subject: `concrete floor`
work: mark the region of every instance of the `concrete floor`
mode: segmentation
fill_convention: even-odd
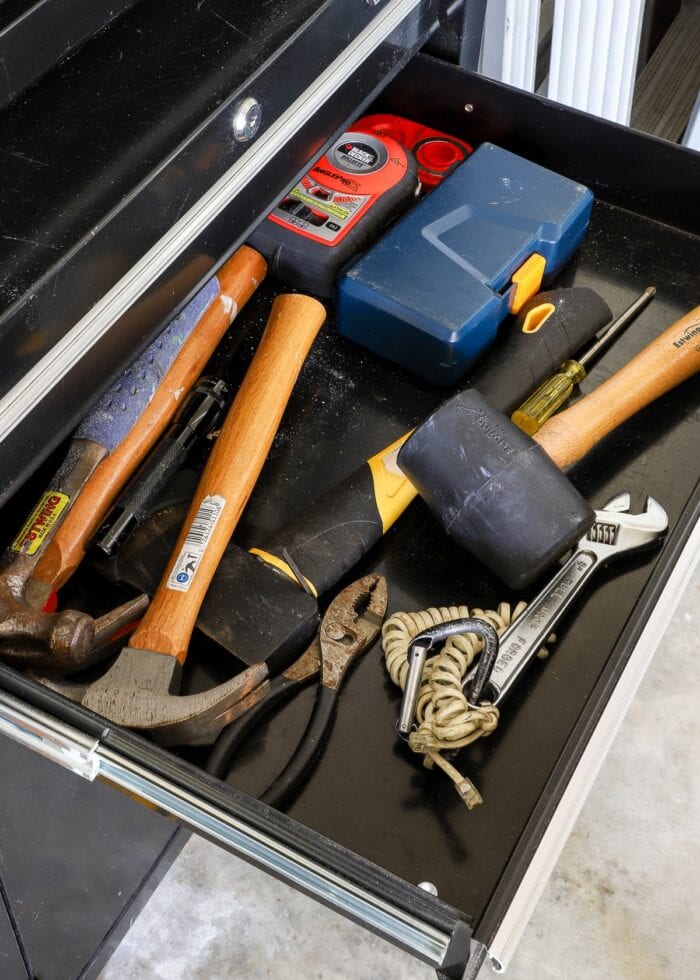
[[[665,980],[694,974],[700,953],[697,911],[700,898],[700,861],[697,844],[700,828],[700,726],[697,709],[700,633],[700,572],[697,568],[634,700],[506,974],[514,980]],[[321,980],[428,980],[434,972],[398,950],[201,839],[191,839],[104,970],[101,980],[149,978],[227,980],[317,978]],[[484,964],[478,980],[497,976]]]

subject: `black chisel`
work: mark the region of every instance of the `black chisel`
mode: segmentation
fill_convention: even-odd
[[[212,431],[222,416],[226,404],[227,386],[223,379],[203,378],[191,392],[172,425],[161,441],[143,463],[117,501],[107,520],[96,536],[95,546],[111,558],[134,529],[145,521],[163,490],[183,464],[196,442]]]

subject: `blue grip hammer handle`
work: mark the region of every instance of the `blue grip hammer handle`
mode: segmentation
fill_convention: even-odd
[[[191,334],[207,309],[219,294],[219,282],[215,276],[197,294],[193,299],[132,365],[128,367],[106,392],[76,430],[65,458],[14,540],[5,553],[3,565],[12,565],[13,587],[20,597],[27,581],[75,500],[100,462],[115,450],[141,417],[185,342]]]
[[[42,609],[53,591],[66,581],[82,559],[85,541],[99,526],[113,500],[171,420],[183,396],[189,391],[236,315],[266,275],[266,263],[259,253],[247,246],[241,246],[140,357],[113,383],[74,433],[66,458],[0,562],[0,577],[10,584],[15,597],[36,609]],[[99,464],[112,457],[115,462],[107,470]],[[85,506],[74,506],[79,498]]]
[[[113,452],[137,422],[150,402],[183,345],[191,334],[210,305],[219,295],[219,282],[214,276],[195,296],[177,317],[169,323],[163,331],[135,362],[128,367],[106,392],[75,431],[74,438],[90,440],[104,446],[108,454]]]

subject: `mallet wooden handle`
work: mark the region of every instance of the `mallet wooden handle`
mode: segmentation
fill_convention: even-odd
[[[191,335],[186,341],[139,420],[115,451],[98,466],[50,544],[33,574],[34,579],[50,588],[58,589],[70,578],[84,556],[86,544],[100,527],[111,507],[128,480],[170,423],[184,395],[196,381],[239,310],[244,306],[266,274],[266,262],[258,252],[247,246],[242,246],[218,272],[219,294],[207,309]],[[44,598],[37,587],[38,599]]]
[[[182,663],[185,659],[190,639],[200,607],[220,559],[251,493],[264,463],[297,378],[310,347],[325,319],[325,309],[319,302],[303,295],[289,294],[276,298],[260,344],[213,448],[165,574],[140,625],[130,639],[129,646],[175,656]]]
[[[667,329],[627,364],[591,393],[563,412],[550,419],[533,438],[562,469],[582,458],[588,451],[608,434],[638,411],[700,370],[700,306],[694,309]]]

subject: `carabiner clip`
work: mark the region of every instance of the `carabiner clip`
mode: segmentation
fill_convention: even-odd
[[[484,649],[481,655],[467,694],[468,703],[472,707],[476,706],[488,682],[499,651],[499,640],[497,632],[487,620],[469,617],[455,620],[426,629],[415,636],[409,646],[407,653],[408,671],[397,727],[397,732],[406,739],[413,728],[420,686],[428,652],[436,645],[450,636],[463,633],[473,633],[484,639]]]

